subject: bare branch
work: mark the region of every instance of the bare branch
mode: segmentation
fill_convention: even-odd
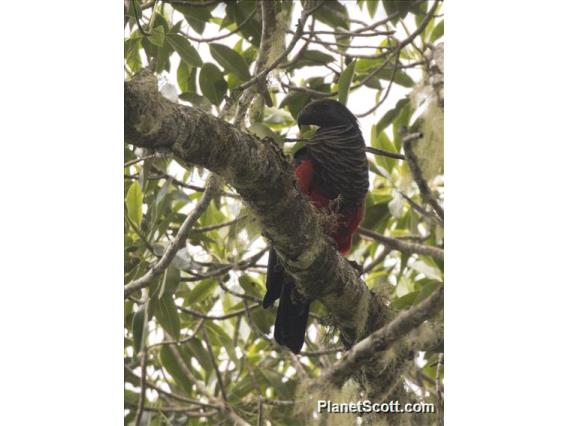
[[[191,213],[185,220],[180,228],[176,237],[169,245],[166,249],[162,257],[154,264],[150,268],[146,274],[126,285],[124,289],[124,295],[127,297],[136,291],[148,285],[155,277],[164,272],[177,253],[185,243],[188,234],[192,227],[207,208],[210,202],[216,194],[219,188],[220,182],[218,177],[212,175],[208,181],[207,188],[203,195]]]
[[[303,33],[303,29],[309,16],[325,2],[320,1],[316,6],[310,9],[305,9],[302,11],[300,19],[298,21],[296,30],[292,39],[283,53],[268,66],[264,70],[248,81],[239,86],[237,89],[243,90],[252,86],[262,79],[264,79],[268,73],[278,66],[287,56],[291,52]]]
[[[170,348],[176,362],[188,380],[195,385],[198,391],[209,399],[210,402],[221,412],[236,425],[241,426],[250,426],[250,424],[240,417],[229,404],[222,400],[220,400],[209,393],[207,389],[203,383],[195,378],[187,366],[180,353],[176,345],[172,344]]]
[[[402,154],[401,154],[384,150],[377,148],[367,146],[365,149],[366,151],[376,155],[378,155],[390,158],[397,159],[405,160],[407,158]]]
[[[147,355],[147,350],[144,348],[141,354],[140,367],[141,367],[140,386],[140,392],[138,405],[134,423],[135,426],[139,426],[141,421],[144,409],[146,396],[146,377]]]
[[[425,202],[431,205],[433,209],[443,222],[444,216],[444,211],[432,193],[423,175],[418,163],[418,160],[412,148],[412,142],[422,137],[422,134],[418,133],[412,133],[404,136],[402,142],[402,143],[410,170]]]
[[[211,359],[217,378],[222,397],[225,402],[227,402],[227,396],[221,373],[220,374],[219,368],[217,364],[216,358],[213,352],[209,339],[207,332],[207,327],[205,326],[202,330],[207,349]]]
[[[253,10],[235,29],[225,34],[217,36],[204,38],[196,37],[186,33],[183,33],[184,36],[193,41],[198,42],[204,42],[209,43],[207,42],[217,41],[228,37],[238,32],[253,18],[256,13],[256,10]]]
[[[444,260],[444,250],[437,247],[429,246],[417,243],[405,241],[383,235],[368,229],[360,227],[359,232],[360,234],[374,239],[381,242],[381,243],[390,248],[407,254],[420,254],[430,256],[438,260]]]

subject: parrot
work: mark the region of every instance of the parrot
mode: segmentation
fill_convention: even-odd
[[[305,125],[314,125],[318,127],[314,134],[294,155],[296,186],[304,194],[317,209],[336,215],[335,225],[324,230],[334,243],[338,251],[345,257],[351,249],[352,238],[364,216],[364,204],[369,185],[369,167],[365,152],[365,143],[357,119],[346,106],[337,101],[329,99],[320,99],[308,103],[299,113],[297,119],[298,127]],[[293,277],[284,271],[275,251],[272,247],[269,252],[266,279],[266,292],[262,305],[266,310],[279,298],[274,329],[274,337],[277,343],[288,348],[295,353],[299,353],[304,343],[309,311],[310,301],[297,291]]]

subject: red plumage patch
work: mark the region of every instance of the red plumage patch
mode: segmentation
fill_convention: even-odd
[[[363,218],[364,211],[362,206],[360,206],[340,216],[337,228],[333,232],[331,236],[335,240],[338,249],[342,255],[347,255],[351,248],[353,235],[357,229]],[[313,176],[313,163],[309,160],[302,160],[295,169],[295,173],[299,190],[308,196],[316,208],[321,209],[327,208],[331,200],[323,195],[311,189],[311,184]]]

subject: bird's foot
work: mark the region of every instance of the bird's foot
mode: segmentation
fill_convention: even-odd
[[[363,273],[363,265],[358,263],[357,262],[352,260],[348,260],[348,263],[355,269],[359,276],[361,276]]]

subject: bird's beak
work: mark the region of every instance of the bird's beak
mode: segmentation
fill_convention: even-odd
[[[307,125],[306,115],[304,111],[302,110],[299,114],[297,118],[297,123],[299,130],[301,130],[301,126],[306,125]]]

